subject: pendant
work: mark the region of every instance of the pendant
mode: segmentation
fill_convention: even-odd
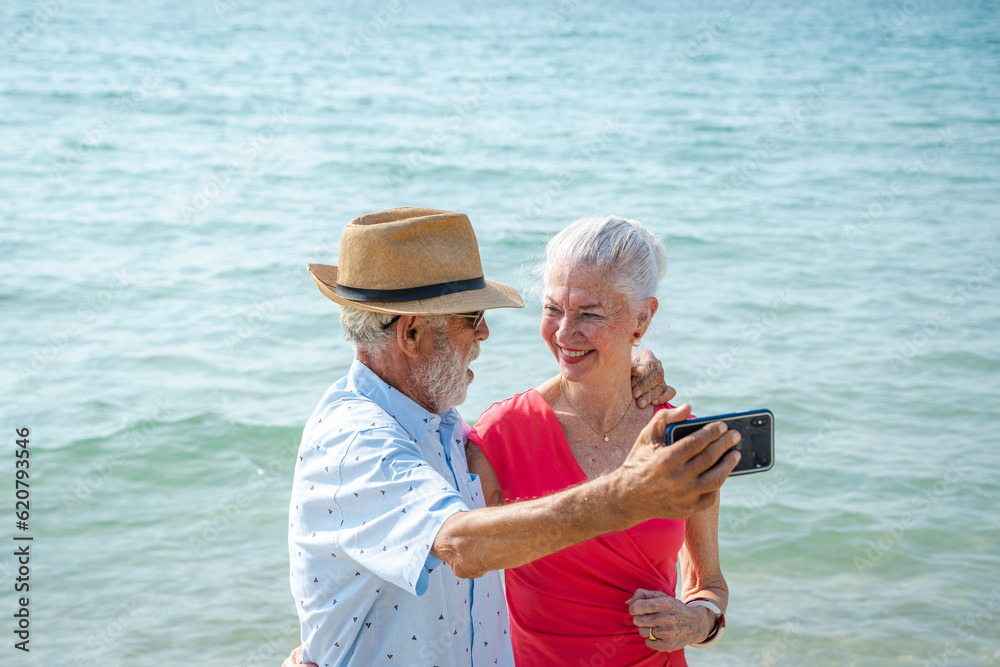
[[[604,440],[606,442],[610,441],[609,440],[609,436],[607,435],[605,435]]]

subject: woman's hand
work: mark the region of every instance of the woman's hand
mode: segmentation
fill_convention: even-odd
[[[666,403],[676,395],[676,391],[671,387],[665,384],[662,364],[649,349],[639,349],[634,352],[631,361],[632,384],[633,396],[636,400],[637,406],[641,409],[650,404],[659,405]]]
[[[303,646],[301,645],[292,650],[291,654],[282,662],[281,667],[317,667],[317,665],[310,663],[302,663]]]
[[[646,639],[646,645],[658,651],[669,652],[678,650],[687,645],[703,641],[711,631],[714,618],[711,611],[703,607],[689,607],[676,598],[660,591],[649,591],[639,588],[628,601],[628,610],[631,615],[640,635]]]

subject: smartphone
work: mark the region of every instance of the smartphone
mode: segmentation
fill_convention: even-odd
[[[669,425],[666,430],[665,445],[670,445],[702,428],[709,423],[724,421],[730,430],[738,430],[741,435],[741,440],[735,447],[742,455],[741,459],[730,475],[739,475],[765,471],[772,468],[774,459],[774,418],[771,410],[762,409],[743,412],[697,418]]]

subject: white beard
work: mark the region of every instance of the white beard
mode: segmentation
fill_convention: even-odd
[[[436,334],[434,345],[435,352],[424,367],[413,372],[411,379],[416,386],[422,388],[427,396],[434,412],[439,413],[464,402],[470,380],[466,372],[470,363],[478,358],[480,350],[479,340],[474,342],[467,357],[463,359],[457,349],[449,346],[445,334]]]

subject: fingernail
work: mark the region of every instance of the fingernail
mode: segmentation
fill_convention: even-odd
[[[736,462],[738,463],[742,457],[742,455],[738,450],[736,453]]]

